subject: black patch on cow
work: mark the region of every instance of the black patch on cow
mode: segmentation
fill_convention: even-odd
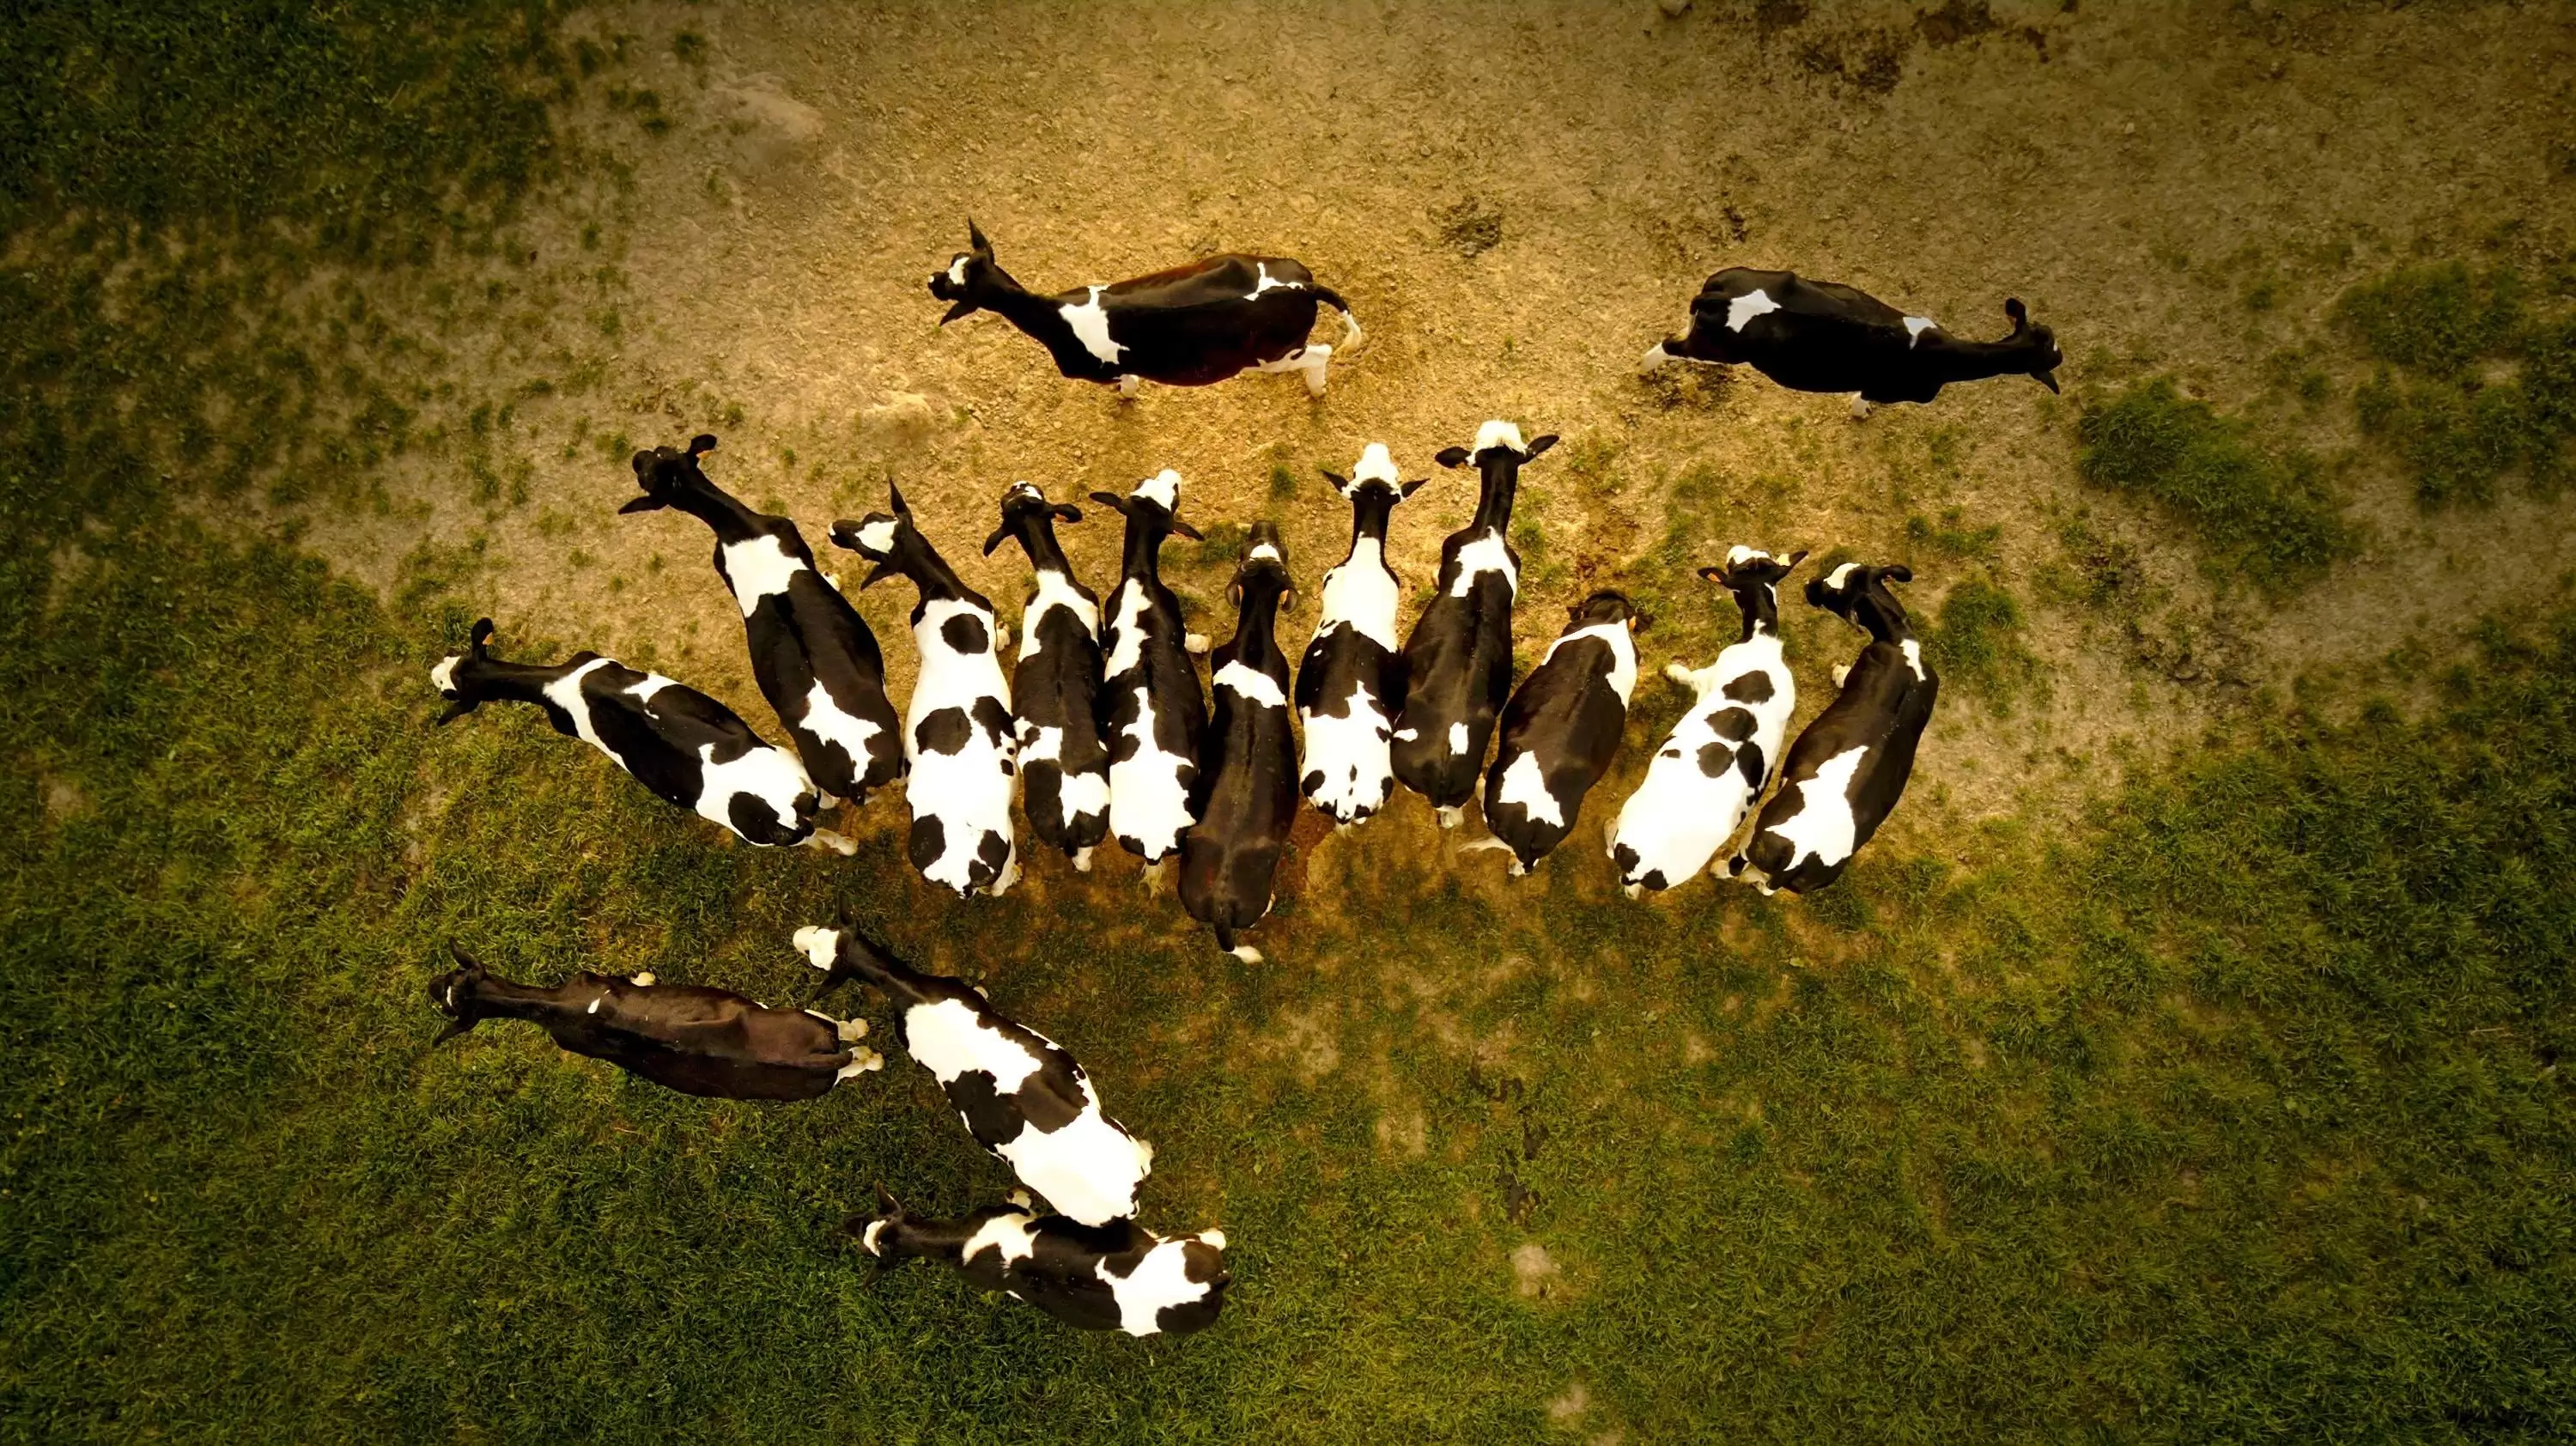
[[[1669,888],[1669,883],[1664,873],[1660,868],[1649,872],[1638,881],[1644,887],[1650,890],[1659,892]]]
[[[909,857],[916,869],[926,871],[944,856],[946,846],[943,823],[937,815],[922,815],[913,820],[909,838]]]
[[[1748,788],[1757,789],[1761,787],[1766,771],[1763,751],[1758,743],[1747,742],[1738,756],[1737,763]]]
[[[950,617],[941,627],[941,636],[952,650],[964,656],[985,653],[990,645],[989,633],[982,619],[972,613],[960,613]]]
[[[975,871],[983,876],[982,883],[998,877],[1009,859],[1011,848],[1010,841],[1000,832],[985,830],[982,835],[977,851],[978,867]]]
[[[766,800],[748,792],[734,794],[727,807],[728,816],[735,830],[748,841],[763,844],[784,844],[794,829],[786,827]]]
[[[1319,769],[1306,774],[1301,781],[1301,792],[1310,796],[1324,784],[1324,774]]]
[[[1017,1139],[1027,1124],[1015,1100],[998,1092],[993,1075],[981,1070],[967,1070],[945,1086],[945,1094],[960,1113],[972,1136],[993,1151]]]
[[[1756,731],[1756,721],[1750,712],[1739,708],[1726,708],[1711,718],[1711,729],[1718,737],[1739,745],[1753,736]]]
[[[1774,688],[1767,674],[1760,671],[1751,671],[1729,681],[1722,690],[1723,696],[1733,701],[1749,705],[1757,705],[1769,701],[1774,695]]]
[[[915,743],[920,752],[948,756],[960,753],[969,739],[971,726],[966,710],[952,706],[937,710],[924,717],[916,728]]]
[[[1614,850],[1614,860],[1618,865],[1623,878],[1630,876],[1641,858],[1632,845],[1621,843]]]
[[[993,748],[999,752],[1014,735],[1014,722],[1008,707],[991,694],[977,698],[972,707],[972,719],[985,730]]]
[[[1724,742],[1713,741],[1703,745],[1699,751],[1697,762],[1700,772],[1706,777],[1714,778],[1720,776],[1734,761],[1736,754],[1735,748]]]

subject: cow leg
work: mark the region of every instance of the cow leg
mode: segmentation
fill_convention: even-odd
[[[1119,376],[1115,384],[1117,392],[1122,400],[1133,399],[1138,393],[1141,383],[1141,379],[1132,373]]]
[[[1073,852],[1069,857],[1074,868],[1081,873],[1089,873],[1093,865],[1094,846],[1086,846]]]
[[[1463,822],[1463,805],[1457,806],[1437,806],[1436,811],[1441,826],[1444,830],[1458,828]]]
[[[1870,404],[1861,393],[1855,392],[1850,397],[1850,418],[1856,422],[1865,420],[1870,410]]]
[[[1167,853],[1163,858],[1145,866],[1139,875],[1149,895],[1159,897],[1168,890],[1176,856]]]
[[[1306,349],[1305,355],[1304,379],[1311,396],[1320,397],[1325,393],[1327,381],[1327,368],[1332,349],[1328,344],[1316,344]]]

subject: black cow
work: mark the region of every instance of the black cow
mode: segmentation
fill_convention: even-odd
[[[1586,795],[1607,770],[1621,740],[1638,666],[1633,634],[1642,621],[1629,598],[1604,589],[1569,610],[1569,624],[1514,694],[1501,718],[1500,742],[1486,780],[1483,813],[1496,841],[1513,854],[1511,873],[1520,875],[1555,848],[1572,831]]]
[[[1063,1214],[1095,1227],[1134,1213],[1136,1191],[1151,1169],[1152,1147],[1106,1116],[1080,1064],[1053,1042],[993,1011],[980,992],[960,980],[914,970],[853,930],[809,926],[795,931],[794,943],[825,976],[816,997],[848,980],[863,980],[883,990],[899,1007],[897,1039],[935,1078],[977,1142],[1011,1167],[1021,1181]]]
[[[909,858],[924,877],[964,896],[979,892],[998,897],[1019,877],[1011,805],[1015,779],[1016,734],[1009,688],[997,656],[995,615],[990,600],[963,583],[914,523],[898,489],[889,484],[892,512],[834,524],[832,541],[874,562],[861,589],[898,574],[914,582],[919,596],[910,621],[921,665],[905,718],[904,742],[911,768]]]
[[[1224,1235],[1215,1229],[1184,1237],[1161,1238],[1125,1218],[1090,1227],[1059,1215],[1036,1215],[1023,1194],[1010,1205],[984,1207],[954,1220],[913,1216],[880,1188],[878,1216],[853,1218],[843,1227],[880,1261],[880,1271],[916,1256],[946,1262],[978,1290],[1003,1292],[1079,1329],[1123,1331],[1134,1336],[1191,1334],[1212,1324],[1221,1310],[1230,1275],[1223,1262]]]
[[[1028,292],[997,265],[988,241],[969,220],[970,248],[929,279],[933,297],[950,303],[941,325],[984,309],[994,311],[1046,346],[1063,376],[1117,386],[1123,396],[1133,396],[1140,380],[1191,386],[1220,382],[1245,370],[1302,372],[1311,394],[1322,395],[1332,346],[1306,342],[1321,303],[1343,313],[1346,351],[1357,345],[1361,332],[1346,303],[1293,259],[1227,254],[1104,286],[1089,285],[1051,296]]]
[[[1768,892],[1780,887],[1804,894],[1830,885],[1895,807],[1907,783],[1919,741],[1933,712],[1940,681],[1923,660],[1921,647],[1889,584],[1911,582],[1907,567],[1846,564],[1807,586],[1807,600],[1866,630],[1872,639],[1838,679],[1839,693],[1789,747],[1779,790],[1763,808],[1745,851],[1730,863],[1730,872]]]
[[[1109,823],[1108,752],[1101,738],[1098,712],[1104,681],[1098,599],[1075,578],[1053,532],[1055,519],[1080,522],[1082,512],[1068,504],[1049,504],[1038,487],[1022,480],[1002,497],[1002,523],[984,543],[987,557],[1007,538],[1016,536],[1034,568],[1034,584],[1021,616],[1019,658],[1011,681],[1024,807],[1038,840],[1066,852],[1078,871],[1089,872],[1093,849],[1106,837]]]
[[[766,743],[737,715],[714,699],[659,674],[640,672],[586,650],[557,665],[513,664],[489,656],[493,621],[485,617],[473,625],[468,654],[449,656],[431,669],[431,681],[448,703],[436,721],[442,725],[492,700],[539,705],[557,732],[589,742],[664,800],[694,811],[758,846],[788,846],[812,841],[850,852],[854,846],[813,826],[820,797],[795,755]]]
[[[1931,402],[1946,384],[2023,373],[2058,391],[2053,371],[2064,360],[2049,328],[2030,324],[2020,299],[2004,302],[2013,330],[1999,342],[1956,340],[1928,317],[1907,315],[1847,285],[1802,279],[1791,272],[1738,268],[1716,272],[1691,304],[1691,327],[1686,337],[1668,337],[1644,354],[1645,371],[1675,359],[1711,364],[1748,363],[1781,386],[1803,391],[1854,394],[1854,416],[1864,415],[1869,403]]]
[[[1205,650],[1205,640],[1185,633],[1179,602],[1159,578],[1159,546],[1171,532],[1199,541],[1200,533],[1176,516],[1180,476],[1169,468],[1139,483],[1129,497],[1095,491],[1092,498],[1126,517],[1122,579],[1102,633],[1106,679],[1100,705],[1101,735],[1109,750],[1110,829],[1124,847],[1154,866],[1178,849],[1181,836],[1194,820],[1199,760],[1207,725],[1206,704],[1191,653]]]
[[[1555,444],[1555,435],[1542,435],[1525,446],[1516,425],[1496,419],[1481,425],[1473,448],[1450,447],[1435,459],[1451,469],[1473,460],[1481,474],[1480,502],[1468,526],[1444,539],[1437,594],[1417,620],[1403,651],[1409,681],[1392,741],[1391,762],[1396,780],[1424,796],[1437,808],[1443,827],[1455,827],[1474,793],[1494,724],[1510,694],[1513,664],[1511,622],[1517,587],[1517,553],[1508,545],[1507,534],[1520,468]]]
[[[710,482],[698,459],[718,446],[715,436],[701,434],[683,451],[667,447],[635,452],[631,463],[644,494],[620,507],[621,515],[674,507],[705,523],[715,534],[714,564],[742,611],[754,676],[830,806],[840,797],[862,804],[875,790],[903,775],[906,766],[894,709],[885,691],[882,653],[871,630],[834,586],[816,569],[813,556],[792,520],[755,511]]]
[[[1186,911],[1215,930],[1218,945],[1248,964],[1261,961],[1260,951],[1236,943],[1236,933],[1265,918],[1273,902],[1275,873],[1297,809],[1297,750],[1289,715],[1290,666],[1275,636],[1276,612],[1294,593],[1276,524],[1262,520],[1253,524],[1230,592],[1239,605],[1238,631],[1212,655],[1214,707],[1191,811],[1197,820],[1182,841],[1179,892]]]
[[[739,994],[711,987],[657,984],[649,973],[623,978],[584,972],[557,986],[542,989],[490,976],[480,963],[451,944],[459,968],[431,981],[431,1002],[451,1020],[432,1046],[470,1030],[486,1018],[519,1019],[540,1025],[566,1051],[604,1060],[664,1087],[699,1097],[788,1101],[816,1098],[857,1074],[882,1068],[883,1056],[855,1044],[868,1032],[865,1020],[839,1021],[809,1010],[769,1008]]]
[[[1352,541],[1346,559],[1323,577],[1316,630],[1296,672],[1296,704],[1304,732],[1303,795],[1345,828],[1369,817],[1387,801],[1393,788],[1390,742],[1405,692],[1406,674],[1395,631],[1400,584],[1385,559],[1391,510],[1424,483],[1400,482],[1386,446],[1370,442],[1349,478],[1323,471],[1352,507]]]

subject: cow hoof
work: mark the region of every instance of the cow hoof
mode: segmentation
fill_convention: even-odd
[[[836,1022],[836,1033],[839,1040],[844,1043],[853,1043],[865,1037],[869,1031],[868,1021],[863,1018],[852,1018]]]
[[[1210,651],[1211,643],[1207,635],[1198,633],[1190,633],[1185,635],[1183,642],[1185,651],[1193,655],[1205,655]]]
[[[858,850],[855,842],[835,832],[817,828],[809,837],[808,841],[812,846],[829,850],[844,857],[854,856]]]
[[[630,983],[640,987],[651,987],[656,981],[657,976],[652,971],[638,972],[631,978]]]
[[[1436,809],[1442,829],[1454,829],[1463,823],[1463,806],[1443,806]]]
[[[1642,883],[1625,883],[1623,887],[1623,894],[1632,901],[1642,899],[1644,892]]]
[[[1865,420],[1870,411],[1870,403],[1860,395],[1853,394],[1850,404],[1850,419],[1856,422]]]
[[[1837,690],[1844,685],[1850,671],[1849,665],[1836,665],[1831,671],[1832,680]]]
[[[1227,951],[1235,958],[1246,964],[1261,964],[1265,958],[1259,950],[1248,945],[1243,945]]]
[[[1088,873],[1093,869],[1094,846],[1086,846],[1073,852],[1070,856],[1070,861],[1077,872]]]
[[[1640,376],[1650,375],[1672,359],[1660,341],[1645,351],[1639,365]]]
[[[1132,375],[1120,376],[1116,384],[1116,390],[1121,400],[1131,400],[1137,395],[1140,388],[1140,379]]]

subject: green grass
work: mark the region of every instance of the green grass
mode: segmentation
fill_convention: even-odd
[[[2554,495],[2570,474],[2569,442],[2576,437],[2576,316],[2542,317],[2530,310],[2519,274],[2506,268],[2474,273],[2462,262],[2401,271],[2355,287],[2337,303],[2336,316],[2382,366],[2354,395],[2363,431],[2395,452],[2415,484],[2418,501],[2427,508],[2492,502],[2501,479],[2518,474],[2543,495]]]
[[[2264,443],[2242,421],[2223,417],[2205,402],[2182,397],[2170,378],[2158,377],[2087,406],[2079,424],[2078,472],[2088,481],[2139,498],[2190,529],[2204,549],[2207,568],[2215,580],[2248,582],[2276,596],[2311,582],[2356,549],[2357,541],[2314,457],[2296,448]]]
[[[2039,661],[2021,639],[2025,621],[2021,606],[2008,590],[1973,575],[1951,586],[1925,636],[1925,655],[1948,688],[1975,696],[1999,715],[2009,715],[2015,702],[2032,688],[2045,686]]]

